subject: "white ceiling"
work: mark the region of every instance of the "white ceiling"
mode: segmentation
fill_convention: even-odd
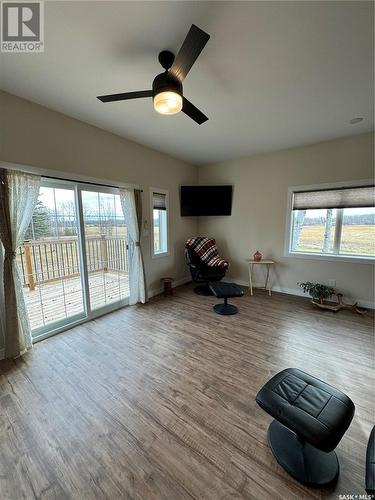
[[[369,2],[312,1],[308,2],[242,2],[222,1],[128,2],[116,1],[86,2],[48,1],[45,6],[45,52],[41,54],[0,54],[0,87],[7,91],[187,161],[197,164],[211,163],[373,130],[373,77],[372,73],[373,53],[372,39],[373,3]],[[157,60],[159,50],[168,49],[177,52],[192,22],[208,32],[211,38],[184,83],[184,95],[210,117],[209,121],[199,126],[182,113],[174,116],[162,116],[154,112],[151,99],[144,99],[104,104],[96,99],[97,95],[151,88],[152,80],[162,69]],[[350,126],[349,119],[363,115],[364,122]]]

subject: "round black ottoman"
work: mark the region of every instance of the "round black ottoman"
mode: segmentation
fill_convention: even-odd
[[[337,480],[339,472],[339,463],[334,450],[349,426],[353,417],[355,408],[351,399],[342,392],[320,380],[298,369],[289,368],[280,372],[267,382],[256,396],[256,402],[268,413],[275,418],[268,429],[268,442],[277,461],[289,474],[303,484],[319,487],[331,484]]]
[[[242,297],[244,293],[239,286],[233,283],[221,282],[211,283],[209,287],[214,295],[218,298],[224,298],[224,303],[214,305],[213,307],[214,311],[218,314],[225,315],[232,315],[238,313],[238,308],[232,304],[228,304],[228,298],[237,297]]]

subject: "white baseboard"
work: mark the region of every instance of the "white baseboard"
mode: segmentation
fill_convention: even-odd
[[[275,286],[271,288],[273,291],[290,295],[298,296],[308,298],[310,297],[301,290]],[[188,276],[172,282],[172,287],[174,288],[185,284],[191,282],[191,278],[192,277]],[[241,286],[248,287],[249,285],[248,281],[238,280],[229,277],[224,279],[226,281],[235,283]],[[148,290],[148,297],[150,298],[160,294],[164,291],[162,286],[157,288]],[[368,301],[358,300],[358,305],[365,308],[370,309],[375,309],[375,304]],[[0,360],[5,358],[5,348],[0,349]],[[253,287],[263,287],[265,283],[254,283]],[[344,300],[346,300],[350,303],[353,299],[344,297]]]
[[[300,289],[296,289],[284,287],[277,286],[273,286],[272,291],[300,297],[311,298],[306,294]],[[358,306],[369,309],[375,309],[375,304],[369,301],[362,300],[358,300]],[[237,280],[232,278],[226,277],[224,281],[232,282],[245,287],[249,287],[249,281]],[[191,277],[189,276],[176,281],[172,283],[173,288],[191,282]],[[149,290],[149,298],[150,298],[163,292],[163,287],[160,287],[156,289]],[[350,297],[346,297],[342,298],[349,303],[353,303],[354,299]],[[258,287],[260,288],[264,286],[264,283],[255,283],[252,285],[256,288]]]
[[[375,309],[375,304],[370,302],[371,301],[358,300],[358,306],[363,308],[370,309]],[[349,298],[349,302],[350,304],[350,300]],[[345,297],[344,298],[346,301]]]
[[[189,282],[191,282],[191,277],[189,276],[173,281],[172,286],[174,288],[180,286]],[[148,297],[150,298],[160,294],[163,292],[164,288],[165,287],[161,286],[160,287],[153,289],[149,289],[148,292]]]
[[[288,288],[277,286],[273,286],[272,291],[301,297],[310,298],[309,294],[305,294],[301,289],[296,289]],[[369,301],[362,300],[358,300],[358,306],[368,309],[375,309],[375,304]],[[225,281],[235,283],[241,286],[249,287],[249,281],[237,280],[230,278],[225,278]],[[353,298],[344,296],[343,298],[345,302],[351,303],[355,302]],[[255,288],[260,287],[258,288],[264,287],[264,283],[254,283],[253,286]]]

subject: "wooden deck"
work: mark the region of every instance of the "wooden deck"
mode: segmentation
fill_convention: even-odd
[[[364,484],[366,446],[374,420],[373,313],[362,316],[344,310],[337,314],[313,308],[309,300],[275,293],[270,297],[261,292],[230,300],[239,307],[239,315],[219,316],[211,310],[217,299],[195,295],[190,285],[175,289],[172,297],[155,297],[146,305],[126,307],[36,344],[32,352],[14,361],[0,362],[0,500],[32,499],[55,500],[193,500],[305,500],[338,499],[340,495],[365,495]],[[336,450],[340,463],[340,476],[337,484],[325,490],[308,488],[296,482],[278,465],[267,443],[267,428],[272,419],[255,402],[256,393],[272,375],[287,367],[298,367],[341,389],[351,397],[357,407],[354,419]]]
[[[82,289],[80,277],[74,277],[61,280],[56,280],[39,284],[33,291],[24,287],[24,295],[32,329],[38,328],[46,324],[65,319],[65,318],[79,314],[84,311],[83,302]],[[89,273],[90,295],[91,305],[92,309],[97,309],[120,299],[125,299],[129,294],[129,284],[128,275],[116,273],[100,271]]]

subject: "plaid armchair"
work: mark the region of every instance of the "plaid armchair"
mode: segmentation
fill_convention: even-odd
[[[215,240],[207,238],[192,238],[186,242],[185,251],[186,258],[191,274],[193,282],[201,284],[194,289],[194,292],[200,295],[213,295],[208,285],[211,282],[219,281],[225,276],[229,263],[219,258]]]

